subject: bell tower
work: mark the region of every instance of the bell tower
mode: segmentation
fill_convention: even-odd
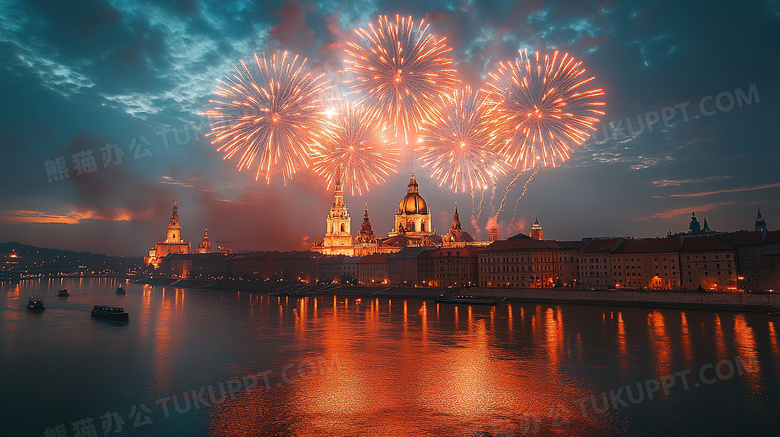
[[[535,221],[532,226],[529,236],[533,239],[538,240],[543,240],[543,231],[542,227],[539,222],[537,216],[535,216]]]
[[[326,231],[322,245],[323,250],[322,253],[328,255],[344,255],[351,256],[354,251],[352,243],[351,228],[351,220],[344,199],[343,189],[341,181],[341,172],[336,173],[334,199],[331,209],[326,219]]]
[[[378,248],[377,239],[372,229],[369,216],[367,204],[364,215],[364,219],[361,228],[354,241],[354,248],[355,256],[359,256],[368,255],[376,253]]]
[[[208,230],[206,229],[204,233],[204,235],[202,241],[197,250],[198,253],[210,253],[211,251],[211,245],[210,238],[208,234]]]
[[[181,226],[179,220],[177,205],[177,200],[175,200],[173,207],[170,221],[167,227],[167,232],[166,243],[182,243],[181,234]]]

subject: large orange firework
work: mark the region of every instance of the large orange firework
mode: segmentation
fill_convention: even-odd
[[[424,166],[432,169],[432,178],[439,180],[439,187],[448,184],[457,193],[459,189],[463,192],[469,191],[473,194],[476,189],[484,190],[495,183],[498,176],[506,174],[507,166],[502,157],[491,150],[495,139],[495,127],[492,118],[488,116],[484,98],[467,86],[464,90],[457,90],[451,95],[441,97],[439,103],[431,110],[432,119],[425,122],[425,129],[421,134],[416,150],[421,153],[420,158]]]
[[[220,98],[209,100],[216,108],[205,112],[212,121],[211,128],[212,144],[220,144],[218,151],[224,151],[226,160],[240,153],[237,169],[249,168],[257,163],[256,181],[264,174],[265,182],[270,184],[272,172],[279,171],[285,185],[299,169],[309,167],[313,152],[325,127],[322,103],[319,96],[328,88],[322,74],[318,75],[304,70],[306,59],[299,63],[297,54],[291,58],[286,51],[282,54],[274,53],[270,59],[254,55],[254,65],[248,66],[242,59],[239,66],[234,65],[235,74],[219,81],[214,93]]]
[[[327,132],[315,154],[312,170],[327,179],[329,189],[337,175],[341,175],[341,182],[350,188],[353,195],[357,192],[361,196],[364,190],[369,191],[371,185],[385,182],[385,176],[392,172],[396,173],[399,160],[400,150],[394,148],[388,137],[388,133],[374,114],[352,103],[342,101],[340,105],[329,117]]]
[[[549,165],[553,167],[569,158],[574,146],[582,145],[604,113],[600,108],[605,104],[599,99],[604,94],[602,89],[586,89],[585,85],[593,81],[594,77],[587,78],[583,76],[586,71],[579,62],[567,54],[560,56],[558,51],[541,57],[538,51],[532,56],[522,50],[514,61],[500,63],[498,72],[490,74],[490,79],[482,91],[487,94],[487,100],[498,127],[497,133],[505,137],[497,149],[514,168],[526,169]]]
[[[375,113],[379,114],[398,137],[402,133],[407,143],[409,134],[418,132],[422,121],[429,112],[437,96],[450,92],[457,81],[452,58],[445,56],[452,51],[445,44],[445,38],[438,38],[428,32],[428,26],[422,19],[416,27],[411,16],[404,18],[396,15],[394,24],[385,16],[380,16],[376,25],[370,23],[367,29],[356,29],[360,42],[348,42],[345,72],[353,74],[355,79],[348,81],[352,91],[359,96],[359,102]]]

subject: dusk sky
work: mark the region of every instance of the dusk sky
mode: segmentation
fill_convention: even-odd
[[[287,50],[309,58],[309,64],[335,82],[344,80],[344,44],[380,15],[407,15],[429,22],[432,34],[447,37],[461,82],[479,89],[500,61],[513,60],[519,51],[566,52],[579,59],[604,93],[606,114],[593,137],[558,168],[541,168],[520,203],[515,221],[511,221],[520,186],[510,193],[507,207],[497,219],[502,238],[528,230],[537,214],[547,239],[572,240],[590,236],[648,237],[687,230],[692,210],[714,230],[752,229],[758,205],[771,230],[780,223],[780,133],[780,63],[777,46],[780,41],[780,2],[774,0],[735,2],[423,1],[419,0],[333,1],[29,1],[0,0],[0,83],[3,106],[0,135],[4,159],[0,197],[0,241],[121,255],[144,255],[164,233],[176,197],[184,236],[195,250],[206,227],[213,240],[228,240],[235,250],[304,249],[325,230],[325,217],[333,197],[322,178],[305,169],[289,183],[254,181],[254,170],[237,172],[235,159],[226,161],[204,135],[209,129],[204,114],[218,79],[232,73],[232,65],[257,53]],[[375,233],[386,235],[413,168],[439,234],[447,233],[456,200],[466,230],[486,240],[486,226],[513,174],[498,181],[494,192],[487,191],[477,227],[471,222],[472,197],[439,186],[411,153],[405,153],[396,174],[363,196],[346,196],[354,232],[359,228],[366,202]],[[96,167],[76,165],[91,153]]]

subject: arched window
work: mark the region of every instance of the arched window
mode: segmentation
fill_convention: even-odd
[[[425,222],[423,219],[421,222],[421,232],[426,232],[426,229]]]
[[[342,223],[341,226],[341,232],[345,232],[345,224]]]

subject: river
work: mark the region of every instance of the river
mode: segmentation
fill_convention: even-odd
[[[111,279],[68,279],[0,282],[0,371],[2,435],[29,436],[124,436],[407,435],[424,436],[613,435],[777,435],[780,431],[780,319],[767,314],[567,305],[502,303],[494,307],[438,304],[430,300],[322,296],[297,299],[256,294],[125,284],[126,294],[118,295]],[[124,307],[131,319],[123,324],[89,317],[94,304]],[[41,313],[27,312],[25,305],[31,293],[44,300],[47,310]],[[69,288],[71,297],[57,297],[59,288]]]

